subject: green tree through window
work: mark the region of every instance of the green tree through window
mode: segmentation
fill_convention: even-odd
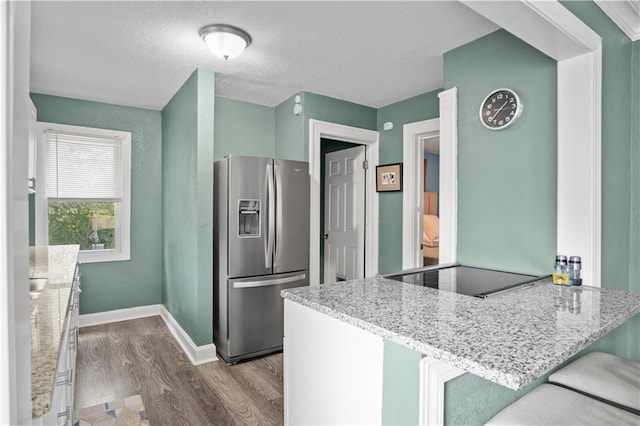
[[[74,244],[80,244],[80,250],[93,250],[93,245],[91,238],[92,230],[96,228],[101,249],[115,249],[115,202],[83,202],[49,201],[48,206],[49,228],[49,245]]]

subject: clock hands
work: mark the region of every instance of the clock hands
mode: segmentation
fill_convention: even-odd
[[[489,122],[493,121],[495,118],[500,112],[509,102],[509,100],[507,100],[496,112],[493,116],[494,117],[490,117]]]

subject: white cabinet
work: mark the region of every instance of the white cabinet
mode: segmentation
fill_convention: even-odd
[[[29,193],[34,193],[36,190],[36,175],[37,137],[37,111],[35,105],[30,101],[29,127],[28,140],[28,187]]]
[[[76,358],[78,346],[79,314],[79,297],[81,280],[78,266],[76,266],[63,332],[60,344],[60,349],[56,374],[56,382],[53,391],[51,402],[51,408],[48,413],[41,417],[33,419],[33,425],[42,425],[69,426],[73,424],[72,420],[76,372]]]
[[[382,421],[383,339],[371,333],[289,300],[285,300],[284,357],[284,425],[306,424],[381,425]]]

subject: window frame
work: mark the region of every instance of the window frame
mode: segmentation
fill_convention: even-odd
[[[97,250],[83,250],[79,252],[78,260],[83,263],[92,263],[130,260],[131,214],[131,132],[45,122],[37,122],[37,156],[36,161],[39,190],[36,191],[36,245],[48,245],[48,200],[46,188],[47,164],[47,147],[45,131],[78,133],[90,136],[116,138],[120,139],[122,143],[122,200],[115,203],[116,224],[115,225],[116,245],[115,249]],[[91,201],[79,199],[78,202]]]

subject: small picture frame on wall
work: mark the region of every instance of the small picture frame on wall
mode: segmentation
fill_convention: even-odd
[[[394,164],[382,165],[376,167],[376,188],[377,192],[395,192],[402,191],[402,163],[398,163]]]

